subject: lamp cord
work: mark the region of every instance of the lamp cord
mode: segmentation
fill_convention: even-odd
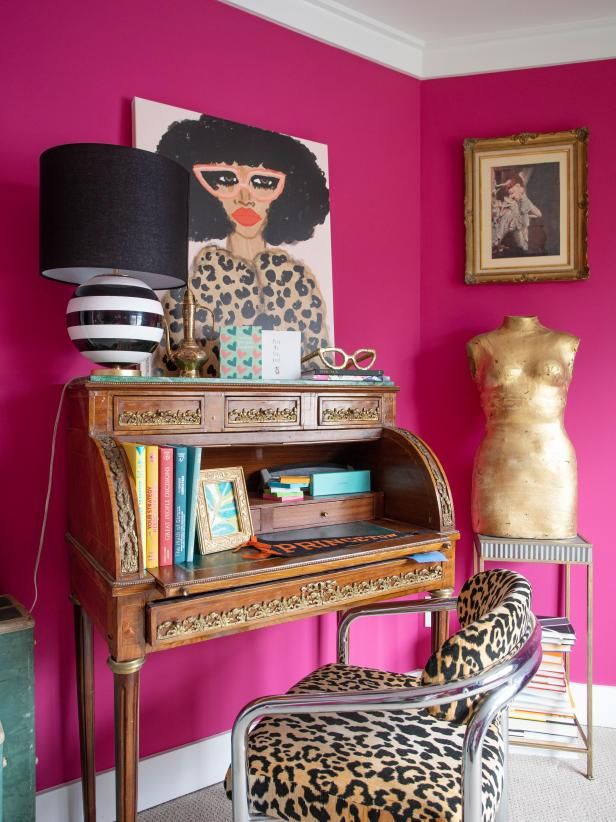
[[[44,542],[52,487],[54,462],[57,432],[62,409],[65,392],[69,384],[68,382],[63,385],[58,405],[53,428],[49,466],[47,490],[46,496],[38,549],[33,572],[34,598],[30,610],[32,612],[37,604],[38,596],[38,573]]]

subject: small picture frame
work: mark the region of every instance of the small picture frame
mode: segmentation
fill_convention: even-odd
[[[232,549],[242,545],[249,541],[253,533],[248,496],[242,466],[218,469],[205,469],[200,471],[197,504],[197,529],[199,550],[201,554],[208,554]]]
[[[489,139],[468,139],[464,141],[465,169],[466,284],[586,279],[589,274],[587,258],[587,152],[588,130],[581,128],[568,131],[549,133],[522,133],[510,137]]]

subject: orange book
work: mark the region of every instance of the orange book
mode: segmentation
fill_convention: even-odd
[[[158,567],[159,563],[158,551],[159,547],[159,451],[158,446],[146,446],[146,568]]]
[[[174,450],[170,447],[159,447],[159,534],[158,565],[161,567],[173,564],[173,540],[174,518],[174,496],[173,492],[174,480]]]

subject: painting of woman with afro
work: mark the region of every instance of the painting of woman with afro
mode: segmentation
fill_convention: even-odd
[[[189,284],[198,302],[213,310],[214,320],[203,308],[196,312],[196,336],[210,354],[202,376],[218,375],[218,331],[222,325],[253,325],[272,330],[298,330],[302,332],[302,354],[332,343],[331,280],[331,255],[329,239],[329,194],[325,173],[307,143],[282,134],[142,100],[134,100],[135,146],[158,152],[182,164],[190,173],[189,242]],[[166,291],[161,298],[169,324],[172,348],[176,348],[181,339],[181,306],[183,288]],[[173,373],[161,347],[154,356],[153,372],[159,374]],[[301,243],[303,252],[309,248],[323,271],[312,270],[295,246]]]

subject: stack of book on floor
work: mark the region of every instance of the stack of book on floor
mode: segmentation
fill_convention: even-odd
[[[122,443],[129,461],[135,485],[140,523],[140,546],[143,556],[143,564],[145,569],[193,561],[196,535],[197,493],[202,451],[201,447],[144,445],[135,443]]]
[[[345,369],[341,370],[329,369],[321,369],[317,370],[307,370],[302,373],[302,379],[321,381],[355,382],[384,384],[391,384],[391,379],[387,376],[385,376],[383,370],[375,369],[370,370],[366,369]]]
[[[527,686],[511,702],[509,717],[510,738],[518,740],[539,743],[549,743],[561,745],[576,744],[578,735],[575,719],[575,707],[570,692],[565,669],[565,654],[569,654],[575,641],[575,633],[568,619],[561,617],[537,617],[542,629],[542,640],[543,656],[539,669]]]
[[[291,502],[301,500],[304,498],[305,489],[309,488],[311,477],[307,475],[282,475],[275,479],[270,479],[268,483],[264,486],[263,497],[265,499],[280,502]]]

